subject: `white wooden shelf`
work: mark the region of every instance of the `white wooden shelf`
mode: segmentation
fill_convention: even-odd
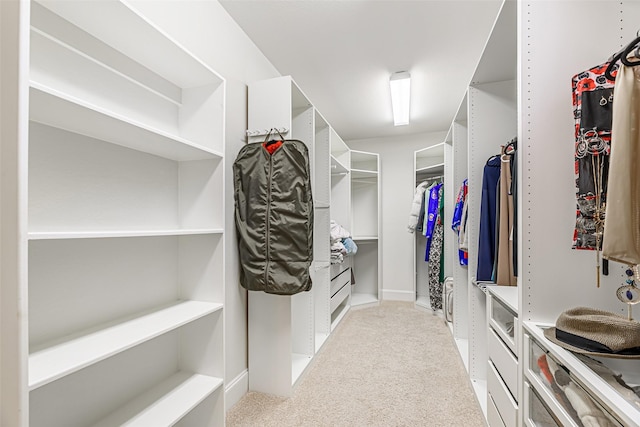
[[[295,384],[311,361],[312,357],[308,355],[293,353],[292,356],[292,385]]]
[[[418,306],[431,310],[430,299],[428,296],[418,296],[415,303]]]
[[[74,2],[42,0],[39,3],[98,39],[126,55],[137,60],[141,64],[171,82],[182,88],[196,87],[221,81],[217,73],[210,68],[136,10],[133,6],[123,1]],[[114,30],[112,23],[118,22],[118,28],[127,28],[126,32]],[[151,51],[148,46],[154,47]]]
[[[177,161],[184,161],[222,158],[222,154],[180,137],[146,125],[135,120],[107,110],[36,82],[31,82],[30,95],[30,120],[47,125],[140,151]]]
[[[352,167],[351,172],[351,178],[354,179],[371,179],[376,180],[371,183],[376,183],[377,185],[377,178],[378,172],[376,171],[367,170],[359,169],[353,169]]]
[[[315,349],[316,353],[319,351],[326,341],[328,337],[328,333],[322,333],[316,332],[315,337]]]
[[[349,173],[349,169],[340,162],[337,158],[332,155],[331,156],[331,174],[334,175],[342,175],[347,174]]]
[[[498,299],[515,313],[517,314],[519,313],[518,306],[518,286],[500,286],[497,285],[493,286],[487,286],[486,290]]]
[[[427,166],[416,169],[416,174],[420,174],[422,175],[430,173],[436,174],[437,173],[443,173],[444,171],[444,163],[440,163],[429,166]]]
[[[190,235],[223,234],[224,229],[169,229],[165,230],[98,230],[88,231],[36,232],[29,232],[28,236],[29,240],[53,240],[72,239],[95,238],[110,238],[133,237],[175,236]]]
[[[138,317],[118,323],[106,325],[102,328],[83,335],[79,334],[67,341],[49,346],[31,353],[29,357],[29,389],[33,390],[67,375],[77,371],[179,327],[222,309],[222,304],[196,301],[184,301]]]
[[[353,236],[352,239],[357,242],[364,243],[371,242],[375,242],[378,240],[378,236]]]
[[[480,379],[472,379],[471,382],[477,399],[486,420],[487,414],[487,381]]]
[[[331,331],[333,331],[339,324],[344,318],[347,313],[350,306],[349,304],[343,304],[337,308],[332,314]]]
[[[378,299],[377,295],[365,293],[353,293],[352,291],[351,298],[351,307],[361,305],[378,303]]]
[[[184,372],[178,372],[146,392],[136,398],[93,426],[96,427],[115,427],[119,426],[136,427],[161,426],[171,426],[179,421],[200,403],[223,385],[223,379],[196,374],[191,374]]]

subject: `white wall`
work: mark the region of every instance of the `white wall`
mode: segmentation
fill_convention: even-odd
[[[381,180],[382,276],[383,299],[415,301],[415,294],[413,288],[414,267],[413,260],[414,254],[415,236],[407,231],[408,218],[415,189],[414,172],[414,151],[442,142],[446,139],[446,132],[437,132],[401,136],[345,141],[351,149],[377,153],[380,155],[381,171]]]
[[[248,389],[247,364],[247,294],[239,285],[239,263],[235,233],[232,165],[239,150],[244,144],[247,125],[247,84],[252,81],[280,76],[275,68],[228,14],[217,0],[170,0],[155,2],[141,0],[133,2],[137,8],[172,37],[227,79],[226,94],[225,194],[225,264],[226,268],[225,307],[225,361],[226,407],[231,408]]]

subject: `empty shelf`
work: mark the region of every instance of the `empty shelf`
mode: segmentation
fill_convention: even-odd
[[[28,232],[29,240],[42,240],[98,238],[144,237],[165,236],[195,235],[212,234],[223,234],[223,229],[167,229],[163,230],[105,230],[83,231],[62,231],[40,232]]]
[[[30,91],[30,119],[33,121],[118,145],[177,161],[183,161],[222,158],[221,154],[180,137],[152,127],[104,109],[32,81]]]
[[[142,343],[221,309],[223,304],[195,301],[185,301],[114,325],[110,325],[98,330],[43,349],[29,355],[29,390],[35,389]]]
[[[194,408],[222,385],[223,379],[201,375],[193,375],[183,372],[179,372],[159,384],[136,398],[96,424],[94,427],[115,427],[119,426],[136,427],[159,426],[169,426],[173,425],[186,415]]]

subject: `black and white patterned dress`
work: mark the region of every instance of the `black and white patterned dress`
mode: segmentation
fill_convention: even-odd
[[[444,227],[439,217],[434,227],[429,254],[428,276],[429,286],[430,303],[432,310],[442,309],[442,298],[443,284],[440,280],[441,261],[441,255],[443,246],[444,234]]]

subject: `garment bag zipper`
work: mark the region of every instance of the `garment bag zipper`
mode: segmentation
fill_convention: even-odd
[[[265,278],[265,287],[268,286],[268,274],[270,258],[269,250],[270,244],[270,217],[271,195],[272,178],[273,156],[272,154],[268,154],[269,156],[268,186],[267,187],[267,198],[266,223],[266,259],[264,276]]]

